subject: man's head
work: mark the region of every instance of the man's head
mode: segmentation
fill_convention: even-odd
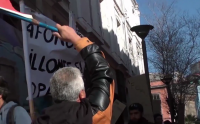
[[[154,117],[155,124],[162,124],[163,122],[162,115],[158,113],[159,114],[155,114]]]
[[[142,118],[143,110],[143,106],[139,103],[134,103],[130,105],[129,108],[130,120],[133,122],[137,122]]]
[[[84,84],[82,77],[82,75],[79,69],[72,67],[64,67],[55,72],[50,80],[50,89],[52,96],[55,100],[62,100],[75,101],[80,102],[80,100],[86,97],[85,93]]]
[[[3,77],[1,75],[0,78],[0,108],[1,108],[4,102],[8,96],[8,92],[9,94],[8,90],[7,83]]]

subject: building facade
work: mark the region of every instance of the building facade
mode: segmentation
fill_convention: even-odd
[[[197,113],[193,112],[192,115],[196,115],[199,120],[200,118],[200,86],[197,86],[197,95],[195,101],[192,101],[196,103],[192,106],[194,106],[195,104],[196,112]],[[198,63],[195,63],[192,65],[190,67],[191,74],[193,74],[197,76],[200,76],[200,62],[196,62]]]
[[[168,97],[166,85],[160,80],[160,75],[158,74],[150,74],[150,79],[151,91],[153,102],[153,110],[154,114],[158,113],[162,114],[163,118],[163,120],[171,120],[171,116],[170,114],[169,107],[166,100],[167,100],[167,96]]]
[[[168,97],[167,89],[166,85],[162,82],[160,78],[160,74],[150,74],[150,78],[151,84],[150,82],[151,88],[151,92],[153,100],[153,106],[154,114],[157,113],[159,113],[163,115],[163,119],[166,120],[171,120],[171,117],[169,107],[167,101],[166,101]],[[196,97],[196,95],[186,95],[186,97],[187,101],[185,101],[185,105],[183,109],[184,109],[184,114],[185,116],[190,115],[197,117],[199,116],[198,114],[200,109],[199,108],[199,97]],[[197,91],[199,90],[197,86]],[[176,81],[176,77],[175,80],[173,81]],[[198,94],[199,96],[199,93]]]
[[[138,5],[136,0],[128,0],[124,3],[123,0],[24,0],[26,6],[30,7],[34,11],[38,12],[46,16],[54,21],[63,25],[69,25],[69,15],[72,14],[74,18],[74,22],[76,23],[76,31],[82,35],[88,37],[92,41],[99,45],[103,51],[111,67],[114,74],[114,78],[116,83],[115,95],[115,99],[117,99],[122,103],[126,104],[127,100],[126,95],[126,79],[133,76],[143,74],[145,73],[144,69],[142,47],[141,40],[135,33],[130,31],[130,28],[140,24],[140,14]],[[23,106],[28,106],[28,102],[24,99],[27,93],[25,83],[26,85],[23,57],[22,37],[21,30],[21,21],[2,15],[1,18],[3,20],[16,30],[15,32],[17,37],[21,42],[16,49],[17,55],[14,56],[17,59],[13,60],[13,55],[9,53],[10,51],[4,52],[6,56],[10,56],[10,59],[5,59],[2,54],[0,57],[0,75],[3,75],[10,82],[14,83],[13,87],[17,98]],[[117,122],[121,124],[127,120],[128,120],[128,110],[126,109],[120,117]],[[49,96],[44,98],[37,98],[40,100],[35,100],[35,105],[41,106],[40,103],[44,103],[44,101],[49,101]],[[19,11],[19,0],[10,0],[15,8]],[[0,38],[2,41],[6,40],[1,32]],[[14,78],[8,77],[11,73],[16,76]],[[18,84],[24,83],[24,86]],[[21,86],[16,88],[15,86]],[[21,56],[19,57],[18,52]],[[11,39],[6,39],[8,41]]]
[[[199,74],[200,72],[200,62],[198,62],[193,64],[190,66],[191,75],[192,74]]]

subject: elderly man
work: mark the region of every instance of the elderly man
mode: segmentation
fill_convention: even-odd
[[[56,72],[54,74],[50,81],[50,88],[52,96],[55,101],[55,104],[44,111],[44,115],[36,119],[33,123],[36,124],[97,124],[110,124],[112,115],[112,109],[114,94],[114,83],[111,74],[110,68],[108,63],[105,59],[103,54],[97,45],[93,44],[89,39],[85,38],[81,38],[77,35],[73,29],[67,26],[62,26],[57,23],[57,27],[60,33],[52,33],[57,37],[64,41],[73,43],[76,49],[80,54],[85,61],[86,73],[88,81],[84,82],[87,90],[87,98],[85,91],[84,84],[81,73],[77,68],[71,67],[67,67],[60,69]]]

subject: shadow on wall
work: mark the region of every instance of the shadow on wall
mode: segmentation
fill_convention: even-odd
[[[101,27],[100,35],[102,39],[103,43],[99,44],[107,53],[105,53],[107,57],[107,59],[110,63],[111,65],[114,69],[122,71],[125,77],[128,77],[138,75],[140,74],[138,66],[135,66],[135,60],[132,63],[130,59],[131,58],[136,59],[133,55],[133,51],[134,47],[133,47],[132,43],[135,37],[133,36],[130,37],[128,34],[128,30],[131,30],[129,29],[125,29],[129,26],[124,25],[124,22],[119,22],[118,18],[114,11],[114,5],[113,8],[113,13],[111,12],[111,17],[110,14],[107,14],[109,10],[110,11],[112,11],[112,9],[104,10],[102,12],[99,9],[97,13],[101,13],[100,16],[101,23],[100,27]],[[105,0],[100,2],[100,4],[102,4],[107,1]],[[119,14],[118,16],[124,16],[123,14],[117,13]],[[128,53],[128,51],[132,51],[132,55]],[[93,25],[93,29],[95,26],[96,25]],[[106,4],[104,3],[103,7]],[[116,63],[114,62],[112,61],[116,61]],[[128,73],[129,71],[130,75]]]

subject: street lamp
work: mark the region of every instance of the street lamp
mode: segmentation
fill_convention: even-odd
[[[174,117],[175,119],[174,114],[175,114],[173,108],[173,104],[175,103],[172,103],[172,96],[170,88],[170,82],[171,82],[173,78],[172,79],[172,75],[165,75],[163,79],[160,80],[165,84],[166,84],[167,88],[168,98],[169,105],[171,118],[172,123],[174,123]]]
[[[149,31],[153,29],[154,27],[151,25],[137,25],[139,26],[135,26],[130,29],[130,30],[134,32],[143,40],[144,40],[147,35],[148,35]]]
[[[135,26],[130,29],[131,31],[136,33],[142,40],[142,45],[143,57],[145,70],[145,74],[147,82],[149,86],[149,93],[151,97],[150,81],[149,76],[148,62],[147,59],[146,45],[145,42],[144,38],[145,39],[151,29],[152,30],[154,27],[151,25],[137,25],[139,26]],[[152,109],[153,111],[153,105],[151,104]],[[151,102],[152,104],[152,100],[151,98]]]
[[[149,74],[148,64],[147,57],[146,46],[145,42],[144,38],[145,39],[151,29],[152,30],[154,27],[151,25],[137,25],[139,26],[135,26],[130,29],[132,31],[136,33],[142,40],[142,44],[143,56],[144,62],[145,72],[146,78],[150,85]]]

